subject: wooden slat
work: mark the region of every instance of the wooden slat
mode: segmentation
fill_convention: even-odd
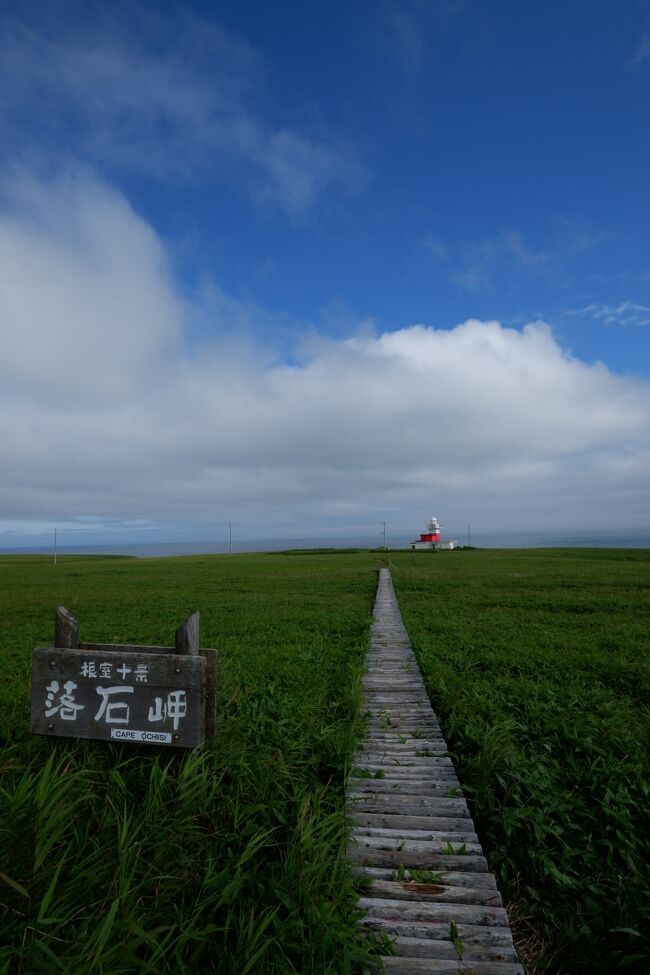
[[[76,649],[79,645],[79,624],[75,617],[64,607],[60,605],[55,612],[55,647],[63,649]]]
[[[378,828],[397,829],[404,828],[430,831],[440,838],[447,839],[454,843],[471,842],[477,842],[476,833],[472,831],[471,824],[467,820],[439,817],[399,815],[388,815],[352,809],[348,813],[348,819],[356,825],[373,829]]]
[[[451,934],[451,918],[430,919],[390,918],[382,914],[376,915],[368,913],[363,922],[368,929],[375,932],[385,931],[389,937],[410,937],[424,940],[453,941]],[[496,947],[502,949],[509,949],[513,947],[511,934],[507,925],[492,925],[464,923],[456,923],[455,930],[463,946]]]
[[[349,849],[348,854],[352,862],[369,866],[387,867],[393,869],[413,867],[420,870],[424,869],[433,871],[450,870],[487,872],[488,868],[486,859],[481,856],[459,856],[445,855],[420,851],[386,850],[362,847],[352,843]]]
[[[441,958],[458,961],[458,952],[451,939],[447,941],[435,941],[431,939],[423,939],[403,937],[398,937],[393,943],[396,956],[415,958]],[[502,946],[468,945],[462,947],[463,962],[469,967],[473,961],[509,963],[517,963],[517,956],[515,950]]]
[[[432,975],[474,975],[523,975],[523,969],[519,963],[511,963],[495,961],[458,961],[435,959],[420,959],[404,957],[391,957],[383,960],[383,971],[389,975],[394,972],[398,975],[421,975],[426,972]]]
[[[502,902],[498,891],[486,888],[447,885],[444,873],[438,883],[425,882],[382,880],[373,880],[369,887],[364,892],[367,897],[399,899],[411,901],[442,902],[449,904],[460,904],[481,905],[489,907],[502,907]]]
[[[198,655],[200,651],[200,612],[196,611],[176,630],[175,637],[175,649],[177,654],[183,654]]]
[[[405,899],[374,896],[360,898],[360,906],[364,909],[372,912],[373,916],[387,919],[391,921],[422,922],[436,925],[452,921],[458,924],[499,926],[504,927],[507,923],[507,915],[502,907],[491,907],[454,903],[429,902],[428,900],[412,901]]]
[[[426,833],[418,838],[411,835],[406,835],[408,831],[400,830],[394,830],[380,831],[379,835],[372,834],[364,830],[352,829],[353,840],[360,848],[403,852],[405,854],[422,852],[442,854],[448,852],[451,856],[452,850],[446,848],[454,846],[449,841],[435,840],[432,834]],[[460,856],[469,855],[481,856],[482,851],[479,844],[463,844],[465,850],[454,850],[452,851]]]
[[[496,882],[494,876],[490,873],[481,873],[450,870],[442,872],[442,882],[448,886],[467,886],[475,888],[487,888],[496,892]],[[377,867],[358,868],[357,872],[369,878],[392,881],[397,873],[393,869]],[[410,876],[408,868],[405,872],[406,877]]]

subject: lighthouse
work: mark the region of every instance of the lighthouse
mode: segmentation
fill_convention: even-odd
[[[427,531],[420,534],[420,542],[436,544],[440,542],[441,536],[441,527],[436,517],[432,516],[427,527]]]
[[[458,547],[458,542],[441,543],[441,527],[436,517],[432,516],[428,524],[425,532],[421,533],[419,539],[411,543],[411,550],[421,549],[428,550],[441,549],[454,549]]]

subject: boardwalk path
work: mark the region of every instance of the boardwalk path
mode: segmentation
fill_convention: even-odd
[[[348,814],[354,825],[349,853],[358,870],[367,876],[369,885],[361,901],[367,928],[393,938],[395,955],[383,959],[386,973],[472,973],[483,975],[523,975],[513,944],[505,910],[479,843],[436,717],[431,707],[403,623],[388,569],[381,569],[364,686],[364,706],[369,715],[368,737],[356,757],[348,795]]]

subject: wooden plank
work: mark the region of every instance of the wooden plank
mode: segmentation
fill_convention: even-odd
[[[205,683],[205,739],[208,740],[216,736],[216,699],[218,654],[216,649],[205,649],[201,651],[201,656],[205,658],[206,662]]]
[[[434,940],[451,941],[451,921],[455,918],[414,920],[405,918],[392,918],[381,915],[367,914],[363,921],[363,926],[373,931],[385,931],[389,937],[408,937]],[[483,948],[490,947],[512,948],[512,937],[508,926],[459,923],[454,922],[463,945],[477,945]]]
[[[374,735],[372,741],[366,743],[366,746],[361,748],[359,753],[363,754],[367,752],[371,754],[410,754],[428,757],[438,757],[442,751],[443,757],[449,757],[447,748],[442,748],[441,738],[425,740],[394,734],[390,736]]]
[[[382,959],[383,971],[389,975],[421,975],[421,973],[430,973],[430,975],[473,975],[524,975],[524,970],[519,963],[488,961],[487,962],[458,960],[424,959],[394,956]]]
[[[448,870],[441,872],[445,885],[450,887],[461,886],[476,888],[489,888],[492,892],[496,892],[496,881],[492,873],[467,872]],[[396,874],[396,870],[380,867],[359,867],[356,872],[371,878],[392,881]],[[410,876],[410,872],[406,867],[405,874],[406,878]]]
[[[412,816],[405,814],[389,814],[365,811],[354,806],[348,809],[347,816],[348,820],[357,825],[373,827],[417,829],[436,831],[456,841],[456,837],[462,836],[470,838],[472,842],[476,842],[476,834],[473,830],[469,817],[440,817],[421,815]]]
[[[55,612],[55,647],[62,648],[73,649],[79,646],[79,624],[75,617],[64,607],[60,605]]]
[[[176,650],[172,647],[152,645],[114,644],[109,644],[84,641],[80,643],[78,649],[95,654],[103,654],[131,652],[166,655],[174,655]]]
[[[412,853],[430,853],[463,856],[481,856],[482,850],[479,844],[461,844],[467,852],[455,850],[453,854],[449,848],[450,843],[428,839],[416,839],[404,835],[404,831],[388,831],[388,835],[372,835],[352,829],[352,840],[361,848],[369,850],[397,850],[404,854],[404,863],[408,862],[408,855]]]
[[[406,822],[395,822],[392,826],[384,823],[370,823],[363,821],[355,825],[352,831],[353,838],[368,836],[382,836],[406,839],[432,840],[439,842],[450,843],[455,846],[464,845],[470,850],[470,845],[479,846],[476,833],[468,831],[463,833],[458,830],[446,830],[432,829],[426,826],[410,825]],[[410,817],[393,817],[393,821],[402,820],[408,820]]]
[[[417,755],[413,753],[402,752],[398,753],[389,753],[385,751],[359,752],[356,757],[356,767],[362,768],[373,771],[379,768],[385,769],[424,770],[450,770],[455,772],[453,764],[448,756]]]
[[[199,655],[200,649],[200,613],[196,611],[176,630],[175,639],[175,648],[177,654]]]
[[[433,779],[422,782],[411,780],[405,781],[404,778],[394,777],[387,774],[379,778],[355,778],[350,782],[356,793],[389,794],[401,788],[402,797],[406,794],[413,798],[420,796],[443,797],[447,796],[453,798],[462,797],[463,793],[455,780],[448,780],[441,782]]]
[[[377,792],[352,792],[347,795],[349,809],[358,809],[373,812],[415,815],[454,816],[469,818],[469,811],[464,799],[447,797],[433,798],[427,795],[415,796],[405,796],[395,792],[385,794]]]
[[[385,867],[393,869],[407,868],[426,869],[437,871],[453,870],[486,873],[488,869],[487,860],[482,856],[455,856],[433,852],[419,851],[403,851],[379,849],[352,845],[348,849],[348,858],[354,863],[370,866]]]
[[[383,837],[400,842],[405,839],[421,841],[436,840],[441,836],[442,831],[418,827],[407,827],[404,823],[399,823],[395,826],[356,824],[352,830],[352,834],[355,838],[374,837],[379,838]],[[471,820],[463,820],[468,824]],[[405,817],[395,817],[400,820]]]
[[[393,940],[393,949],[396,956],[415,958],[441,958],[458,960],[458,952],[452,941],[444,941],[403,937],[399,937]],[[463,945],[462,951],[463,959],[467,964],[473,961],[517,963],[517,956],[515,950],[506,946],[487,946],[471,945]]]
[[[366,897],[401,899],[411,901],[442,902],[449,904],[465,904],[474,906],[481,905],[487,907],[502,907],[501,897],[496,889],[450,885],[446,883],[445,873],[441,873],[439,882],[416,881],[374,880],[365,891]]]
[[[411,745],[390,743],[385,744],[375,739],[368,747],[360,749],[356,756],[363,759],[372,758],[394,758],[399,760],[403,757],[424,758],[434,758],[451,760],[451,756],[447,748],[441,744],[427,744],[418,749],[414,741]]]
[[[375,764],[360,764],[355,767],[359,774],[355,776],[353,772],[352,778],[358,778],[365,781],[373,779],[377,781],[389,778],[393,781],[399,780],[407,784],[411,782],[421,782],[447,783],[448,788],[450,783],[459,786],[459,781],[453,767],[445,766],[434,767],[430,766],[417,767],[402,765],[393,765],[389,763]]]

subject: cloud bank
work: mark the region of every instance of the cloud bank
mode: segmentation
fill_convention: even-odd
[[[162,241],[121,195],[91,175],[40,182],[24,175],[3,182],[0,217],[0,440],[3,474],[0,484],[0,508],[4,527],[65,519],[69,525],[99,521],[171,523],[233,520],[350,525],[386,513],[416,526],[434,510],[445,520],[481,517],[497,528],[559,524],[590,528],[643,524],[650,471],[650,384],[639,379],[614,374],[602,364],[581,362],[560,347],[549,325],[536,321],[519,330],[472,319],[449,329],[424,323],[335,340],[315,337],[307,347],[294,349],[290,361],[238,335],[226,319],[206,338],[187,341],[194,321],[210,316],[211,304],[190,301],[177,285]],[[224,317],[237,314],[237,302],[223,298],[220,305]]]

